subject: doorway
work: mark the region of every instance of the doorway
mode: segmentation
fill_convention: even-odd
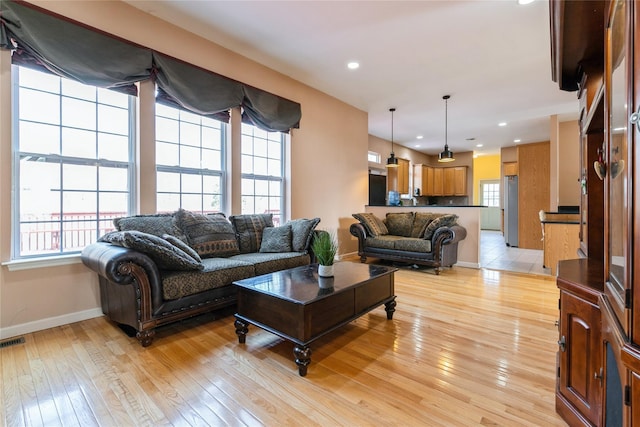
[[[481,180],[479,184],[480,205],[487,206],[487,208],[481,210],[480,226],[481,230],[492,230],[501,231],[500,199],[500,180]]]

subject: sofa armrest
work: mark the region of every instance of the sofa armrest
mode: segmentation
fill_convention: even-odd
[[[436,229],[431,239],[432,243],[432,251],[439,251],[441,246],[456,243],[466,238],[467,232],[465,228],[457,224],[452,226],[446,226]]]
[[[141,300],[142,311],[150,310],[154,307],[159,307],[162,302],[162,283],[159,269],[153,260],[144,253],[131,249],[122,247],[105,242],[95,242],[85,247],[81,254],[83,264],[112,283],[119,285],[133,285]]]

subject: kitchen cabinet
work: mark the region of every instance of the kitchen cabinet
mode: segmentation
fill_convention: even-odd
[[[406,159],[398,158],[398,190],[402,194],[409,194],[409,174],[410,162]]]
[[[517,176],[518,174],[518,166],[517,162],[507,162],[503,163],[503,175],[506,176]]]
[[[434,176],[433,183],[433,192],[428,195],[437,196],[442,196],[444,193],[444,168],[439,168],[437,167],[433,169]]]
[[[433,167],[420,164],[414,166],[414,188],[420,188],[422,196],[467,196],[467,167]]]
[[[454,186],[453,195],[460,196],[467,196],[467,167],[454,167],[454,176],[453,178],[454,182]]]
[[[448,168],[443,168],[443,196],[453,195],[455,192],[455,172],[454,168],[446,167]]]

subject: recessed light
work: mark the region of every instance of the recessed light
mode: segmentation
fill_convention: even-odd
[[[521,142],[521,139],[513,139],[515,140],[512,142],[517,143]]]
[[[421,146],[420,144],[417,144],[413,147],[418,148],[422,147]]]
[[[423,139],[423,135],[418,135],[417,134],[416,139]]]
[[[476,144],[476,147],[480,148],[483,147],[483,144]]]
[[[505,122],[501,122],[497,125],[501,127],[507,126],[507,123]]]
[[[522,5],[526,5],[531,3],[536,0],[518,0],[518,4]]]
[[[360,66],[360,64],[359,63],[355,61],[352,61],[347,64],[347,67],[352,70],[358,69]]]

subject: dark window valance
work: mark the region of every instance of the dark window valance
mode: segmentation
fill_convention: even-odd
[[[1,1],[1,30],[0,48],[13,48],[11,38],[17,43],[17,51],[14,55],[14,63],[39,68],[43,68],[54,74],[90,85],[106,88],[124,88],[128,92],[137,92],[133,83],[150,78],[152,53],[148,49],[142,48],[96,31],[41,12],[21,4],[9,1]]]
[[[13,50],[12,63],[39,68],[60,76],[98,87],[122,90],[133,94],[137,93],[134,83],[145,79],[154,78],[158,87],[158,101],[227,122],[230,108],[239,106],[243,107],[243,119],[264,130],[286,132],[291,128],[298,128],[301,115],[300,104],[151,50],[78,23],[39,10],[34,6],[13,1],[1,0],[0,5],[0,48]]]

